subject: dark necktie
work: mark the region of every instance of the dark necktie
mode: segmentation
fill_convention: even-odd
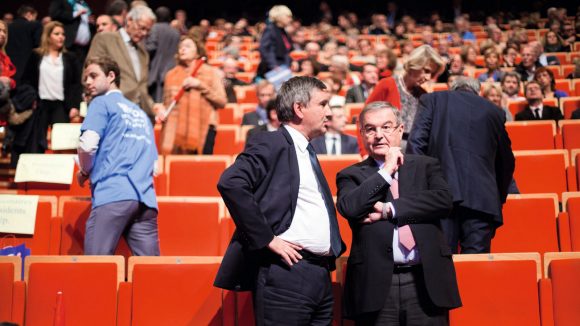
[[[541,118],[539,113],[540,109],[539,108],[535,108],[537,109],[534,109],[534,114],[536,119],[540,119]]]
[[[317,159],[316,154],[311,144],[308,144],[307,148],[311,164],[319,183],[329,217],[330,227],[330,236],[331,252],[336,258],[340,253],[342,245],[341,246],[341,241],[336,214],[332,197],[329,187],[321,169],[320,165]]]
[[[337,138],[334,136],[332,136],[332,143],[331,150],[330,154],[333,155],[337,155],[337,150],[336,146]]]

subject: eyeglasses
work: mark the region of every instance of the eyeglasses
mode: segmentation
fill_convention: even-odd
[[[390,125],[386,125],[381,127],[377,127],[367,126],[363,129],[364,135],[368,137],[374,137],[378,134],[379,130],[384,135],[389,135],[393,133],[400,125],[401,124],[398,124],[394,126]]]

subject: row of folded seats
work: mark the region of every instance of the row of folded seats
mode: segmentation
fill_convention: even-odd
[[[542,193],[557,193],[560,202],[562,193],[577,191],[580,177],[580,144],[575,144],[576,149],[562,149],[518,150],[514,151],[516,162],[514,177],[521,194]],[[158,166],[158,175],[154,178],[157,196],[219,196],[216,185],[224,170],[234,162],[236,156],[224,155],[203,156],[183,155],[168,155],[159,157]],[[74,180],[71,185],[61,185],[29,182],[19,183],[17,193],[21,194],[67,196],[90,196],[89,187],[81,188]],[[342,169],[360,161],[360,155],[353,154],[340,156],[324,155],[318,156],[323,171],[331,189],[332,194],[336,196],[336,174]],[[508,128],[514,143],[523,143],[528,141],[532,143],[541,143],[539,134],[521,131],[527,127],[517,128]],[[535,126],[553,128],[553,126],[528,122]],[[580,131],[574,141],[580,140]],[[1,192],[11,192],[5,190]]]
[[[251,296],[248,292],[238,293],[217,289],[212,284],[221,260],[220,256],[202,257],[130,257],[127,261],[121,256],[32,256],[25,259],[24,267],[19,257],[0,257],[0,321],[12,321],[24,326],[45,325],[67,325],[128,325],[254,325]],[[459,255],[453,256],[463,307],[450,312],[450,325],[492,325],[563,326],[580,324],[580,310],[577,305],[580,298],[580,252],[559,253],[538,253]],[[335,301],[333,325],[354,325],[341,318],[342,285],[347,267],[346,260],[340,258],[337,273],[339,277],[333,283]],[[20,278],[23,267],[24,277]]]
[[[580,251],[580,192],[564,192],[560,204],[558,195],[554,193],[517,195],[510,195],[503,208],[504,224],[497,232],[492,244],[492,252],[497,253],[524,252],[553,252]],[[189,256],[218,256],[223,255],[235,228],[234,223],[220,197],[172,197],[158,196],[159,206],[158,225],[159,231],[160,251],[162,256],[184,255]],[[40,196],[37,211],[34,235],[0,234],[2,246],[25,244],[30,249],[32,255],[82,255],[86,222],[90,212],[90,198],[62,196],[58,199],[53,196]],[[350,247],[352,236],[346,219],[339,216],[338,220],[344,241]],[[128,258],[131,254],[125,241],[121,240],[116,253]]]

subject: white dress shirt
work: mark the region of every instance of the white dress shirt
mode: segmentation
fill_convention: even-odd
[[[141,78],[141,64],[139,59],[138,52],[136,45],[131,41],[130,37],[124,28],[123,28],[119,30],[119,32],[127,48],[130,57],[134,72],[135,72],[136,79],[138,82]]]
[[[341,143],[341,138],[340,134],[333,133],[329,132],[325,133],[325,142],[327,153],[328,154],[340,155],[342,154]],[[336,152],[332,154],[332,152],[333,142],[335,147]]]
[[[530,108],[535,118],[536,116],[536,109],[539,109],[538,114],[539,116],[536,118],[541,119],[543,111],[543,105],[542,103],[537,106],[534,107],[530,106]]]
[[[64,86],[63,82],[64,78],[64,66],[62,53],[60,53],[58,57],[54,58],[49,55],[45,55],[41,60],[39,75],[39,96],[41,100],[64,101]]]
[[[394,263],[398,265],[412,265],[419,264],[420,260],[419,251],[416,245],[412,250],[406,249],[399,241],[398,227],[395,224],[394,228],[392,245],[393,251],[393,255]],[[390,185],[394,178],[383,170],[384,162],[375,160],[380,168],[378,172]],[[391,210],[393,219],[396,218],[396,213],[394,207],[391,202],[384,203],[389,206]],[[394,176],[398,180],[398,172],[396,172]]]
[[[285,124],[284,126],[292,138],[296,151],[299,170],[299,188],[297,202],[295,211],[290,228],[278,236],[282,239],[301,246],[306,250],[318,255],[328,255],[330,252],[330,225],[329,218],[322,192],[319,185],[318,180],[311,164],[307,147],[309,143],[305,136],[295,129]]]

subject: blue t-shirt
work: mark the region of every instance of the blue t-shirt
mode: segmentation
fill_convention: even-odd
[[[157,209],[157,204],[153,181],[153,171],[157,153],[152,125],[144,111],[124,97],[120,91],[113,91],[93,99],[89,106],[87,115],[80,131],[93,130],[100,136],[99,145],[91,174],[92,206],[96,207],[115,202],[126,200],[135,200],[143,203],[149,207]]]

